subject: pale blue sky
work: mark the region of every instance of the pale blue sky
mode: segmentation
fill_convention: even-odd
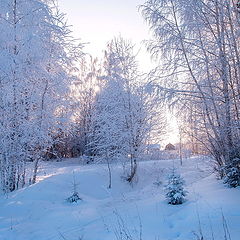
[[[137,48],[140,48],[140,44],[142,40],[149,38],[149,31],[147,26],[137,8],[140,4],[144,3],[144,0],[59,0],[59,4],[61,11],[65,13],[69,23],[72,27],[73,33],[76,38],[81,38],[83,42],[90,42],[90,43],[85,50],[86,51],[94,56],[100,56],[106,45],[106,43],[114,37],[120,34],[125,38],[130,39],[136,44]],[[150,69],[150,58],[148,54],[146,58],[146,53],[143,49],[140,54],[139,59],[144,70]]]

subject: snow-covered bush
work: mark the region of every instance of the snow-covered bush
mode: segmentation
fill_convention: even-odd
[[[73,194],[71,196],[66,199],[66,201],[70,203],[77,202],[80,200],[82,200],[79,196],[79,194],[77,190],[77,185],[74,173],[73,171],[73,177],[72,188],[73,192],[72,190]]]
[[[175,169],[173,169],[171,174],[169,175],[168,179],[168,183],[165,187],[166,195],[166,199],[167,199],[169,204],[176,205],[181,204],[185,201],[185,197],[187,193],[187,191],[185,191],[183,187],[184,185],[184,181],[179,174],[176,173]]]
[[[78,192],[74,192],[71,196],[66,199],[67,202],[71,203],[76,202],[80,200],[83,200],[79,197]]]
[[[236,159],[233,159],[231,164],[228,165],[224,168],[225,176],[223,180],[223,182],[229,186],[230,187],[234,187],[240,186],[240,159],[238,158],[234,158]]]

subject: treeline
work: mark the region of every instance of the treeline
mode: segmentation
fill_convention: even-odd
[[[209,1],[199,0],[149,0],[139,8],[153,34],[153,39],[148,42],[148,49],[154,58],[158,60],[159,66],[146,75],[139,68],[133,43],[119,36],[108,42],[102,59],[94,59],[84,52],[84,46],[73,38],[64,16],[58,8],[57,1],[37,0],[1,0],[0,5],[0,138],[0,173],[2,190],[6,192],[15,190],[29,183],[35,183],[40,160],[46,160],[84,156],[90,161],[102,161],[109,165],[114,161],[121,161],[126,169],[126,180],[131,182],[136,174],[138,161],[146,151],[149,144],[160,141],[165,132],[165,106],[169,105],[178,112],[180,149],[188,144],[193,152],[212,154],[217,170],[230,186],[240,186],[240,81],[240,13],[238,1],[220,0]],[[26,178],[26,165],[33,161],[32,175]],[[110,166],[109,175],[111,180]]]
[[[130,169],[127,174],[130,182],[136,173],[137,160],[152,137],[160,137],[162,125],[158,123],[162,105],[154,92],[147,91],[147,79],[138,68],[134,48],[132,43],[120,37],[113,39],[106,48],[104,57],[100,60],[93,59],[83,52],[83,45],[74,40],[63,15],[58,8],[57,1],[33,0],[2,0],[0,4],[0,27],[1,31],[0,42],[0,142],[0,167],[1,187],[4,192],[13,191],[27,184],[35,183],[40,160],[47,160],[56,158],[84,156],[97,158],[108,163],[121,159],[130,163]],[[29,162],[33,162],[32,176],[26,176],[26,166]]]

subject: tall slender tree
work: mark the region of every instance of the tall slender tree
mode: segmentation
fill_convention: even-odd
[[[52,134],[59,130],[66,95],[70,72],[72,67],[72,63],[79,52],[77,46],[75,49],[71,42],[70,33],[69,29],[64,21],[64,16],[59,11],[55,1],[35,0],[4,0],[0,2],[0,28],[1,32],[0,41],[0,93],[1,97],[0,126],[0,162],[1,180],[2,186],[5,191],[12,191],[25,184],[25,162],[31,159],[35,161],[35,167],[32,180],[35,181],[38,163],[39,160],[47,149],[52,143]]]

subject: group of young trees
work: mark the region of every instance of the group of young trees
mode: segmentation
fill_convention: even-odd
[[[239,56],[240,46],[240,24],[239,1],[233,0],[148,0],[141,8],[143,16],[149,24],[154,36],[154,40],[150,41],[148,47],[153,56],[161,59],[160,65],[156,79],[162,79],[160,84],[164,94],[178,103],[177,108],[182,112],[181,116],[184,122],[186,133],[193,138],[212,154],[218,165],[219,169],[223,166],[233,165],[235,159],[240,157],[240,108],[240,97],[240,60]]]
[[[139,71],[133,44],[119,36],[109,42],[105,51],[102,63],[91,59],[87,63],[87,68],[85,62],[80,73],[79,80],[73,87],[72,92],[75,100],[73,106],[74,114],[70,136],[71,142],[67,137],[65,146],[70,145],[70,149],[76,153],[76,147],[78,156],[83,154],[87,156],[88,163],[94,159],[108,164],[109,176],[109,187],[111,187],[111,171],[110,166],[111,162],[121,161],[126,168],[126,180],[132,182],[137,170],[137,161],[145,151],[148,144],[154,136],[158,139],[162,137],[162,132],[164,125],[162,120],[163,116],[162,108],[162,104],[155,92],[151,92],[147,91],[147,83],[146,76]]]
[[[72,78],[73,63],[81,54],[81,46],[73,44],[69,29],[64,20],[64,16],[59,11],[55,1],[31,0],[4,0],[0,2],[0,29],[1,33],[0,38],[0,114],[0,166],[1,186],[4,191],[12,191],[24,185],[26,181],[25,176],[25,165],[26,161],[34,161],[34,168],[31,182],[35,183],[38,164],[38,162],[48,151],[56,139],[55,135],[64,127],[63,123],[66,116],[68,100],[67,95],[69,83]]]
[[[120,37],[116,38],[109,42],[103,60],[99,61],[83,54],[81,44],[76,44],[66,23],[63,14],[58,10],[57,0],[2,0],[0,4],[0,28],[1,32],[0,41],[0,139],[0,166],[1,188],[6,192],[15,190],[27,183],[34,183],[36,179],[39,160],[60,157],[74,157],[84,155],[97,158],[108,163],[121,159],[129,162],[130,169],[126,178],[130,183],[136,174],[137,160],[143,152],[150,138],[157,135],[162,126],[158,122],[161,105],[155,93],[147,91],[147,83],[145,76],[141,74],[138,68],[133,44]],[[33,162],[33,174],[26,179],[26,162]]]
[[[154,93],[147,92],[146,85],[142,76],[139,71],[134,50],[134,45],[130,42],[120,37],[113,39],[108,45],[105,55],[101,80],[101,87],[96,99],[96,103],[93,115],[93,127],[90,138],[90,146],[96,156],[106,159],[108,163],[120,159],[123,161],[130,160],[130,170],[126,177],[127,181],[131,182],[135,175],[137,167],[137,161],[144,152],[153,134],[161,134],[162,124],[159,120],[162,115],[160,102]]]

